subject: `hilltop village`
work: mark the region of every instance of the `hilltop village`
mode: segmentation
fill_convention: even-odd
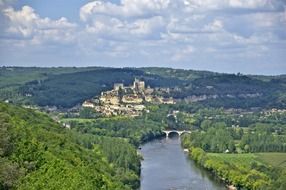
[[[152,104],[175,104],[173,97],[165,98],[159,95],[162,89],[158,88],[152,89],[149,85],[146,89],[145,82],[137,79],[135,79],[132,86],[126,86],[122,83],[115,83],[113,89],[109,91],[102,92],[100,96],[86,101],[82,104],[82,107],[95,109],[94,110],[102,115],[109,116],[123,115],[134,116],[132,117],[141,115],[144,111],[148,112],[145,105],[149,103]]]

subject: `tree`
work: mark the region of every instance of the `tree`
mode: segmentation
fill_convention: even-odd
[[[200,125],[202,130],[207,131],[209,127],[210,128],[212,125],[212,121],[208,120],[204,120],[200,123],[202,124]]]

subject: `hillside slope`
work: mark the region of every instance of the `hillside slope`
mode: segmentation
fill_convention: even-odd
[[[278,76],[255,76],[236,74],[229,74],[217,73],[206,71],[198,71],[177,69],[165,68],[96,68],[92,67],[90,68],[13,68],[11,71],[6,68],[0,68],[0,100],[10,100],[15,103],[26,104],[34,104],[42,106],[56,106],[60,108],[69,108],[82,103],[83,101],[99,94],[103,91],[112,89],[114,83],[122,82],[126,85],[130,85],[135,78],[139,78],[145,81],[148,86],[157,87],[169,88],[170,93],[165,95],[189,102],[199,99],[204,106],[234,108],[268,107],[269,108],[286,108],[286,80],[284,75]]]
[[[104,189],[108,190],[113,189],[133,189],[129,179],[124,177],[126,173],[133,178],[135,174],[132,174],[132,169],[124,168],[120,169],[118,164],[109,163],[108,160],[102,152],[102,146],[113,146],[117,150],[112,157],[119,158],[124,158],[123,154],[127,152],[129,157],[136,158],[136,150],[129,152],[130,147],[126,144],[120,148],[117,147],[124,143],[120,140],[113,141],[106,139],[107,144],[100,138],[89,138],[88,142],[84,136],[63,128],[42,113],[37,113],[33,111],[3,103],[0,102],[0,189],[87,189]],[[121,171],[120,176],[116,177],[116,170]],[[134,162],[129,161],[131,167]],[[124,181],[120,181],[120,178],[124,178]]]

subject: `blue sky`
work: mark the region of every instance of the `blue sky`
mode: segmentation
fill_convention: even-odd
[[[58,19],[62,17],[66,17],[69,21],[75,22],[79,22],[80,20],[79,15],[80,7],[91,1],[87,0],[20,0],[13,4],[16,9],[20,10],[23,6],[28,5],[35,9],[38,14],[42,17],[48,17],[52,19]]]
[[[106,0],[102,1],[76,0],[0,0],[0,66],[6,65],[23,66],[103,66],[126,67],[139,67],[150,66],[205,70],[233,73],[239,72],[249,74],[286,74],[286,0],[136,0]]]

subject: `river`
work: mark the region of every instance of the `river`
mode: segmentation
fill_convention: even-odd
[[[144,144],[141,148],[141,153],[144,159],[141,164],[141,186],[140,190],[224,190],[226,189],[224,185],[215,179],[215,177],[208,172],[201,168],[196,165],[192,160],[188,159],[187,154],[183,152],[183,150],[180,145],[180,139],[175,137],[171,138],[157,139]]]

